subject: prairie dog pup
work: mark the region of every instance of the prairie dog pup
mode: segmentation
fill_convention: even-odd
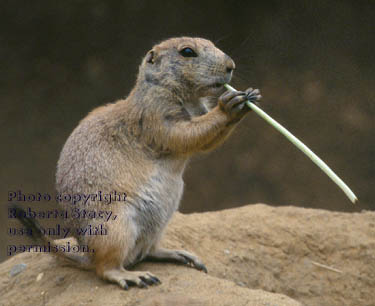
[[[185,251],[159,248],[159,244],[164,228],[178,207],[183,193],[183,181],[182,176],[186,163],[194,153],[211,150],[222,142],[249,110],[244,104],[247,99],[260,100],[259,90],[250,89],[244,92],[226,92],[222,84],[230,82],[235,65],[232,59],[214,46],[212,42],[199,38],[182,37],[169,39],[153,47],[145,56],[140,66],[136,84],[126,99],[97,108],[81,121],[65,143],[57,165],[56,184],[57,192],[71,194],[87,194],[119,192],[127,194],[126,202],[113,202],[109,205],[96,201],[89,200],[87,204],[77,203],[75,207],[100,211],[111,211],[117,218],[106,223],[107,235],[74,235],[80,245],[88,245],[94,252],[79,256],[67,253],[59,254],[78,262],[82,267],[93,267],[99,277],[127,289],[129,285],[145,286],[159,283],[158,278],[149,272],[130,271],[125,269],[145,259],[178,262],[191,265],[199,270],[207,271],[205,267],[196,256]],[[95,219],[68,219],[66,225],[73,227],[97,226],[100,222]],[[61,203],[63,209],[72,209],[72,203]],[[42,237],[51,243],[50,238]]]

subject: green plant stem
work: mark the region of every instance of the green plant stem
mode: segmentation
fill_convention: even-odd
[[[339,186],[351,201],[354,205],[358,199],[349,187],[333,172],[329,166],[325,163],[314,153],[303,143],[286,129],[261,109],[253,103],[247,100],[246,105],[254,111],[258,115],[261,117],[276,129],[282,134],[307,156],[332,180]],[[223,85],[229,90],[235,90],[234,88],[227,84]]]

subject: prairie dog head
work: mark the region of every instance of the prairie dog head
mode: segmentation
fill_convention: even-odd
[[[215,47],[211,41],[200,38],[180,37],[182,38],[172,38],[162,42],[151,49],[144,58],[140,67],[140,72],[138,77],[138,81],[144,82],[166,88],[179,96],[183,101],[213,96],[217,97],[225,91],[223,84],[230,82],[235,65],[232,59],[222,51]]]

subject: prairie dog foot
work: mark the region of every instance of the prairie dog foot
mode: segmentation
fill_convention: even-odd
[[[156,261],[175,262],[181,263],[186,265],[190,265],[198,270],[205,271],[203,272],[207,273],[207,269],[200,259],[194,255],[186,251],[182,250],[172,250],[161,248],[160,248],[151,252],[146,258],[146,260]]]
[[[128,290],[128,287],[134,285],[138,286],[140,288],[146,288],[150,285],[159,284],[161,283],[159,279],[151,273],[146,271],[128,271],[124,269],[115,269],[111,270],[103,271],[103,278],[108,281],[113,283],[117,283],[122,289]]]

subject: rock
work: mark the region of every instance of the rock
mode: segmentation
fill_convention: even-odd
[[[93,272],[81,270],[68,266],[50,254],[26,253],[15,256],[0,264],[0,306],[25,305],[104,305],[157,306],[180,305],[184,306],[209,305],[276,305],[281,306],[296,305],[370,305],[375,299],[375,243],[374,212],[350,213],[341,213],[291,207],[276,208],[258,204],[223,211],[185,215],[177,213],[168,227],[163,242],[164,247],[178,248],[182,247],[196,253],[205,263],[208,269],[208,274],[180,265],[161,263],[142,263],[134,267],[139,270],[149,270],[161,279],[162,284],[145,290],[131,287],[129,291],[123,291],[117,285],[109,284],[97,278]],[[21,263],[27,264],[27,269],[17,278],[11,277],[8,270]],[[43,277],[36,283],[35,278],[43,272]]]
[[[11,268],[9,273],[11,277],[13,277],[19,274],[27,268],[27,265],[23,263],[22,263],[14,265],[12,268]]]
[[[164,246],[179,248],[182,243],[203,258],[210,275],[246,284],[248,288],[257,289],[284,294],[306,305],[371,305],[375,299],[375,229],[374,224],[375,212],[366,211],[359,213],[343,213],[314,209],[291,207],[273,207],[261,204],[258,204],[220,211],[186,215],[178,214],[172,220],[166,232],[166,238],[173,237],[174,239],[164,239]],[[231,250],[230,254],[224,254],[224,249]]]
[[[41,274],[40,272],[36,278],[37,283],[38,282],[43,278],[44,274],[43,271]]]
[[[117,285],[109,284],[97,278],[93,272],[80,270],[65,265],[51,255],[47,254],[24,253],[13,257],[0,265],[0,285],[11,278],[2,272],[9,266],[20,260],[27,263],[30,267],[16,283],[11,281],[5,286],[1,285],[0,290],[1,294],[0,305],[4,306],[27,305],[45,305],[64,306],[87,305],[99,306],[104,305],[113,305],[172,306],[177,305],[181,306],[232,305],[247,305],[263,306],[268,304],[275,305],[298,306],[301,304],[284,295],[265,292],[266,291],[243,288],[228,280],[220,279],[188,267],[171,264],[165,264],[143,263],[137,267],[141,270],[150,270],[163,280],[161,285],[150,287],[146,290],[132,287],[127,291],[121,290]],[[41,281],[34,282],[37,271],[43,271],[44,275]],[[65,281],[61,283],[56,282],[56,275],[65,275]]]

